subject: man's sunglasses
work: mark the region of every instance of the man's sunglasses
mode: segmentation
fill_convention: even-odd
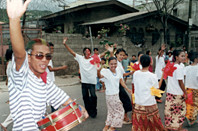
[[[44,55],[42,54],[37,53],[39,54],[29,54],[36,57],[36,59],[42,60],[45,56],[46,58],[46,60],[51,60],[52,59],[52,55],[49,53]]]

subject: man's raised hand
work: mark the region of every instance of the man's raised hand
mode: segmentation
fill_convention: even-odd
[[[26,0],[23,4],[23,0],[7,0],[7,13],[9,18],[12,19],[20,19],[26,10],[28,6],[28,4],[32,1],[30,0]]]

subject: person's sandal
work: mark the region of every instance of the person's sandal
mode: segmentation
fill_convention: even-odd
[[[128,121],[124,120],[123,119],[123,124],[131,124],[133,122],[130,120],[126,120]]]

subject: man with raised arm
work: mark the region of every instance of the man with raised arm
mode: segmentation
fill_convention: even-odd
[[[63,43],[67,50],[73,55],[75,60],[79,63],[81,79],[82,88],[82,92],[84,104],[87,111],[90,117],[95,118],[97,115],[97,97],[95,91],[97,72],[97,70],[95,66],[89,63],[92,59],[91,55],[91,51],[89,48],[85,47],[83,50],[83,55],[85,56],[80,55],[76,53],[66,44],[67,38],[68,37],[64,38]]]
[[[22,0],[7,0],[7,11],[9,19],[10,35],[12,46],[14,57],[13,55],[12,62],[13,66],[11,69],[10,75],[8,79],[8,83],[10,105],[10,109],[13,121],[14,122],[13,127],[13,131],[22,131],[26,130],[37,131],[38,127],[36,123],[45,115],[46,109],[46,104],[52,105],[56,110],[59,106],[63,105],[63,106],[67,105],[73,101],[65,92],[60,89],[51,81],[46,78],[46,73],[45,71],[50,60],[51,56],[49,48],[44,40],[40,39],[35,39],[29,42],[26,47],[27,51],[25,50],[24,41],[22,36],[20,23],[20,19],[26,10],[28,5],[31,0],[26,0],[25,4]],[[81,109],[86,118],[88,116],[84,108]]]

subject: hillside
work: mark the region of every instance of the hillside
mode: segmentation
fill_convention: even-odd
[[[52,13],[51,11],[47,11],[33,10],[29,10],[28,12],[27,10],[26,16],[27,14],[26,20],[36,19],[41,17]],[[8,17],[7,16],[6,9],[0,9],[0,21],[3,22],[8,22]]]

